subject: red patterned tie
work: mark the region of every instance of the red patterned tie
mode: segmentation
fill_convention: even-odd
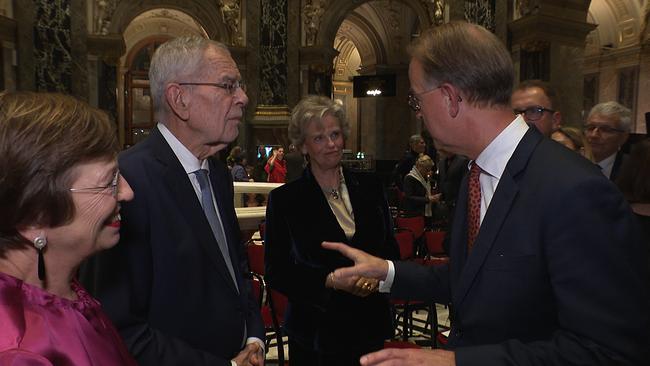
[[[481,199],[480,177],[481,169],[475,162],[472,162],[469,174],[468,185],[468,204],[467,208],[468,232],[468,254],[470,253],[473,247],[474,243],[479,231],[480,225]]]

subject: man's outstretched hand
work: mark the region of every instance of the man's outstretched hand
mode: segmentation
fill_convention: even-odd
[[[343,280],[362,277],[380,280],[385,280],[387,275],[389,266],[387,261],[381,258],[376,257],[342,243],[328,242],[323,242],[322,245],[325,249],[336,250],[356,263],[351,267],[345,267],[336,269],[333,273],[335,279],[339,279]]]

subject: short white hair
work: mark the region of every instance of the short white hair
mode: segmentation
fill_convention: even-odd
[[[590,111],[587,119],[596,114],[612,118],[617,118],[619,121],[619,125],[618,127],[626,132],[630,132],[632,128],[632,113],[630,109],[614,101],[609,101],[607,102],[601,103],[594,106]]]
[[[201,73],[203,69],[204,57],[205,51],[210,47],[214,47],[230,54],[228,48],[222,43],[197,36],[183,36],[171,40],[159,46],[152,57],[149,72],[150,88],[154,110],[156,113],[163,112],[165,107],[164,96],[166,85],[171,82],[183,82],[182,78],[193,76]]]

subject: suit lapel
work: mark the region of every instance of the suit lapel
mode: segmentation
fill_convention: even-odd
[[[542,137],[536,129],[531,128],[524,136],[515,150],[500,179],[482,223],[472,251],[469,256],[462,255],[466,253],[467,229],[466,219],[467,213],[467,176],[463,181],[463,187],[458,202],[462,217],[462,234],[463,242],[459,243],[455,240],[456,247],[455,255],[461,254],[462,258],[466,258],[458,279],[453,296],[453,303],[458,304],[462,303],[495,242],[503,224],[509,213],[511,207],[517,196],[519,189],[516,179],[517,175],[524,170],[532,153]],[[458,230],[457,225],[453,229]]]
[[[195,237],[198,245],[204,249],[208,256],[215,264],[216,269],[231,287],[235,292],[236,289],[232,281],[209,224],[191,183],[184,169],[170,147],[156,127],[152,132],[150,137],[155,158],[162,163],[162,183],[165,187],[168,195],[172,197],[176,202],[178,209],[178,213],[168,213],[171,215],[177,215],[184,220]]]

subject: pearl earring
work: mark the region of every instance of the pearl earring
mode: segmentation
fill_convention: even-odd
[[[34,247],[38,250],[38,277],[42,282],[45,278],[45,267],[43,255],[43,250],[47,244],[47,240],[44,234],[42,234],[33,239],[33,243]]]

